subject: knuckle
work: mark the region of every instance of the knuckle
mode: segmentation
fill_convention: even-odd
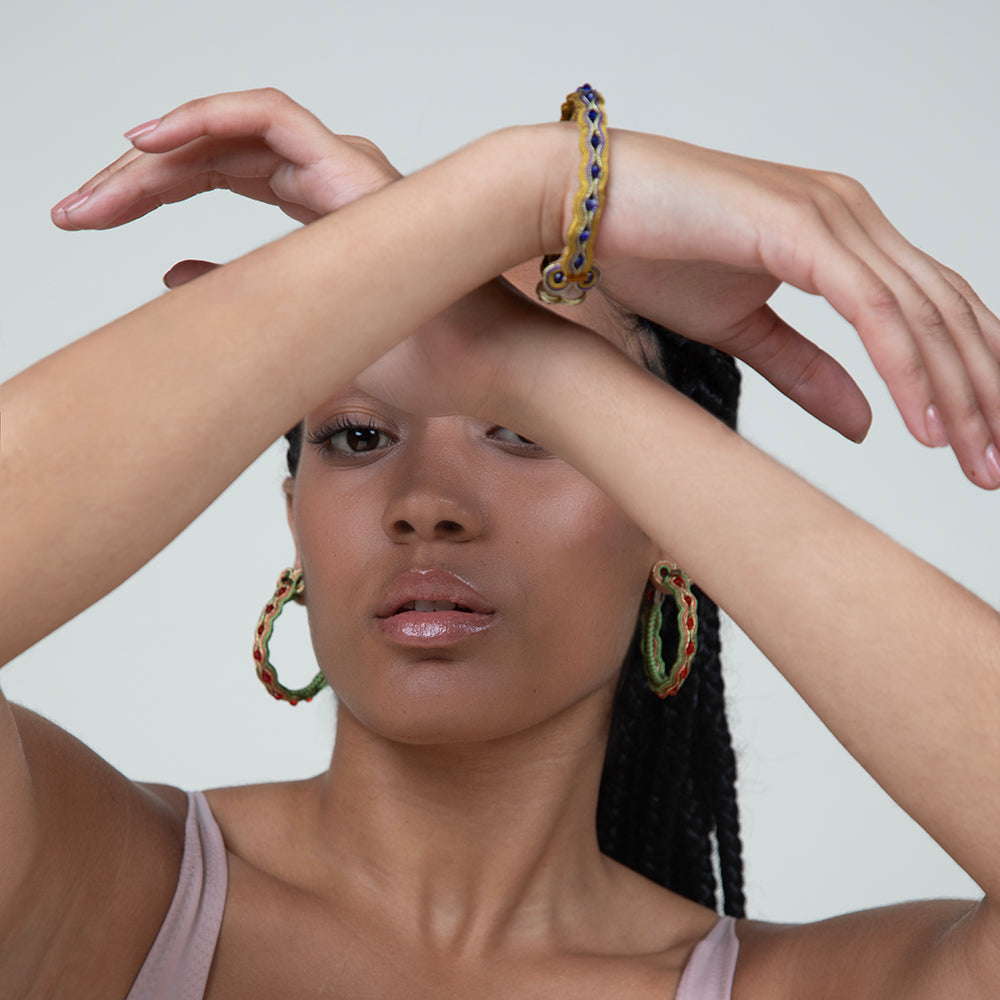
[[[825,218],[817,198],[820,189],[807,187],[785,193],[785,209],[793,225],[812,227],[818,225],[825,225]]]
[[[817,180],[828,190],[834,193],[843,201],[854,206],[859,202],[870,200],[870,196],[864,185],[856,179],[848,175],[832,171],[820,171],[817,176]]]
[[[948,415],[952,424],[959,424],[969,432],[979,427],[982,420],[982,412],[977,398],[971,386],[966,384],[948,404]]]
[[[769,362],[777,352],[777,337],[781,324],[776,316],[769,316],[765,322],[758,315],[752,315],[731,328],[729,332],[719,337],[717,343],[720,349],[732,355],[743,357],[745,361],[752,357],[755,364]]]
[[[252,92],[259,95],[260,99],[275,104],[284,104],[293,103],[286,93],[275,87],[271,86],[267,86]]]
[[[922,334],[935,344],[950,342],[951,338],[946,321],[936,303],[922,294],[916,304],[915,317]]]
[[[902,313],[899,301],[892,289],[882,280],[873,276],[872,281],[864,296],[863,300],[865,309],[872,314],[876,321],[894,320]]]
[[[905,383],[924,385],[926,381],[926,368],[922,358],[914,348],[913,350],[906,350],[903,354],[896,358],[892,366],[892,371],[896,379]]]
[[[941,271],[946,280],[950,284],[971,314],[970,303],[980,303],[979,297],[971,285],[962,275],[950,268],[944,266],[940,266]]]
[[[824,367],[825,356],[819,350],[812,350],[797,358],[797,370],[788,391],[793,396],[805,389],[814,381],[821,377]]]

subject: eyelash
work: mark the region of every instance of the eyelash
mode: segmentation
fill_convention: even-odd
[[[353,415],[341,415],[311,431],[306,436],[306,441],[315,447],[325,457],[350,457],[362,458],[386,449],[396,442],[389,431],[379,426],[375,419],[369,416],[366,420],[361,420]],[[543,457],[549,454],[540,446],[509,429],[497,425],[490,428],[486,436],[495,441],[502,449],[527,457]],[[332,440],[339,435],[356,431],[369,431],[389,440],[387,444],[378,443],[374,448],[358,451],[349,448],[337,449],[331,447]],[[516,442],[498,437],[500,431],[507,431],[517,437]]]
[[[306,436],[306,440],[326,456],[365,456],[385,449],[386,445],[355,452],[351,448],[337,449],[331,448],[331,443],[336,436],[354,431],[371,431],[383,438],[389,438],[392,444],[391,435],[383,428],[379,427],[374,418],[370,417],[365,421],[349,415],[342,415],[312,431]]]

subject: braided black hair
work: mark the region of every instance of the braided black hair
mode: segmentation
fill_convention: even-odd
[[[724,685],[721,669],[718,607],[696,586],[699,609],[698,647],[690,674],[678,695],[661,700],[647,688],[637,634],[627,654],[616,694],[598,804],[597,827],[602,852],[667,888],[709,907],[717,906],[713,853],[717,851],[725,914],[744,916],[742,855],[736,794],[736,764],[725,710]],[[641,342],[655,345],[647,365],[680,391],[735,429],[740,379],[734,360],[710,347],[689,341],[645,319],[637,320]],[[661,633],[664,650],[677,648],[676,621],[665,613]]]
[[[624,662],[615,699],[597,810],[597,835],[602,852],[661,885],[708,907],[716,907],[716,880],[713,855],[717,852],[725,914],[744,916],[743,871],[736,790],[736,765],[725,709],[724,686],[721,669],[718,608],[707,595],[695,587],[699,605],[698,647],[689,676],[677,696],[660,700],[647,687],[636,633]],[[635,320],[648,367],[725,423],[735,428],[740,376],[732,359],[710,347],[690,341],[642,318]],[[286,433],[288,473],[295,477],[301,453],[303,431],[301,423]],[[665,613],[662,634],[664,650],[677,648],[675,617]]]

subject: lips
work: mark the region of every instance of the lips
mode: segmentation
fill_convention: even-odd
[[[450,572],[440,569],[408,570],[393,580],[378,602],[375,613],[377,618],[385,619],[407,612],[426,614],[453,612],[492,616],[496,611],[474,588]]]
[[[379,601],[375,615],[376,629],[393,642],[401,645],[421,647],[441,647],[466,639],[489,628],[495,621],[495,609],[471,586],[453,574],[441,569],[407,570],[391,583]]]

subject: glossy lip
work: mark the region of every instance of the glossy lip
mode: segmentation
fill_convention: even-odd
[[[493,615],[495,611],[478,591],[452,573],[439,568],[429,569],[413,569],[405,571],[393,580],[380,599],[375,611],[375,617],[385,619],[396,615],[405,604],[416,600],[429,601],[447,601],[461,605],[476,615]],[[421,614],[450,614],[455,612],[424,612]]]
[[[407,570],[394,579],[377,603],[374,620],[376,629],[393,642],[403,645],[427,648],[446,646],[477,634],[490,627],[495,621],[495,610],[478,591],[450,572],[436,568]],[[446,601],[465,607],[468,611],[438,611],[434,612],[400,611],[406,604],[416,600],[427,601]]]

